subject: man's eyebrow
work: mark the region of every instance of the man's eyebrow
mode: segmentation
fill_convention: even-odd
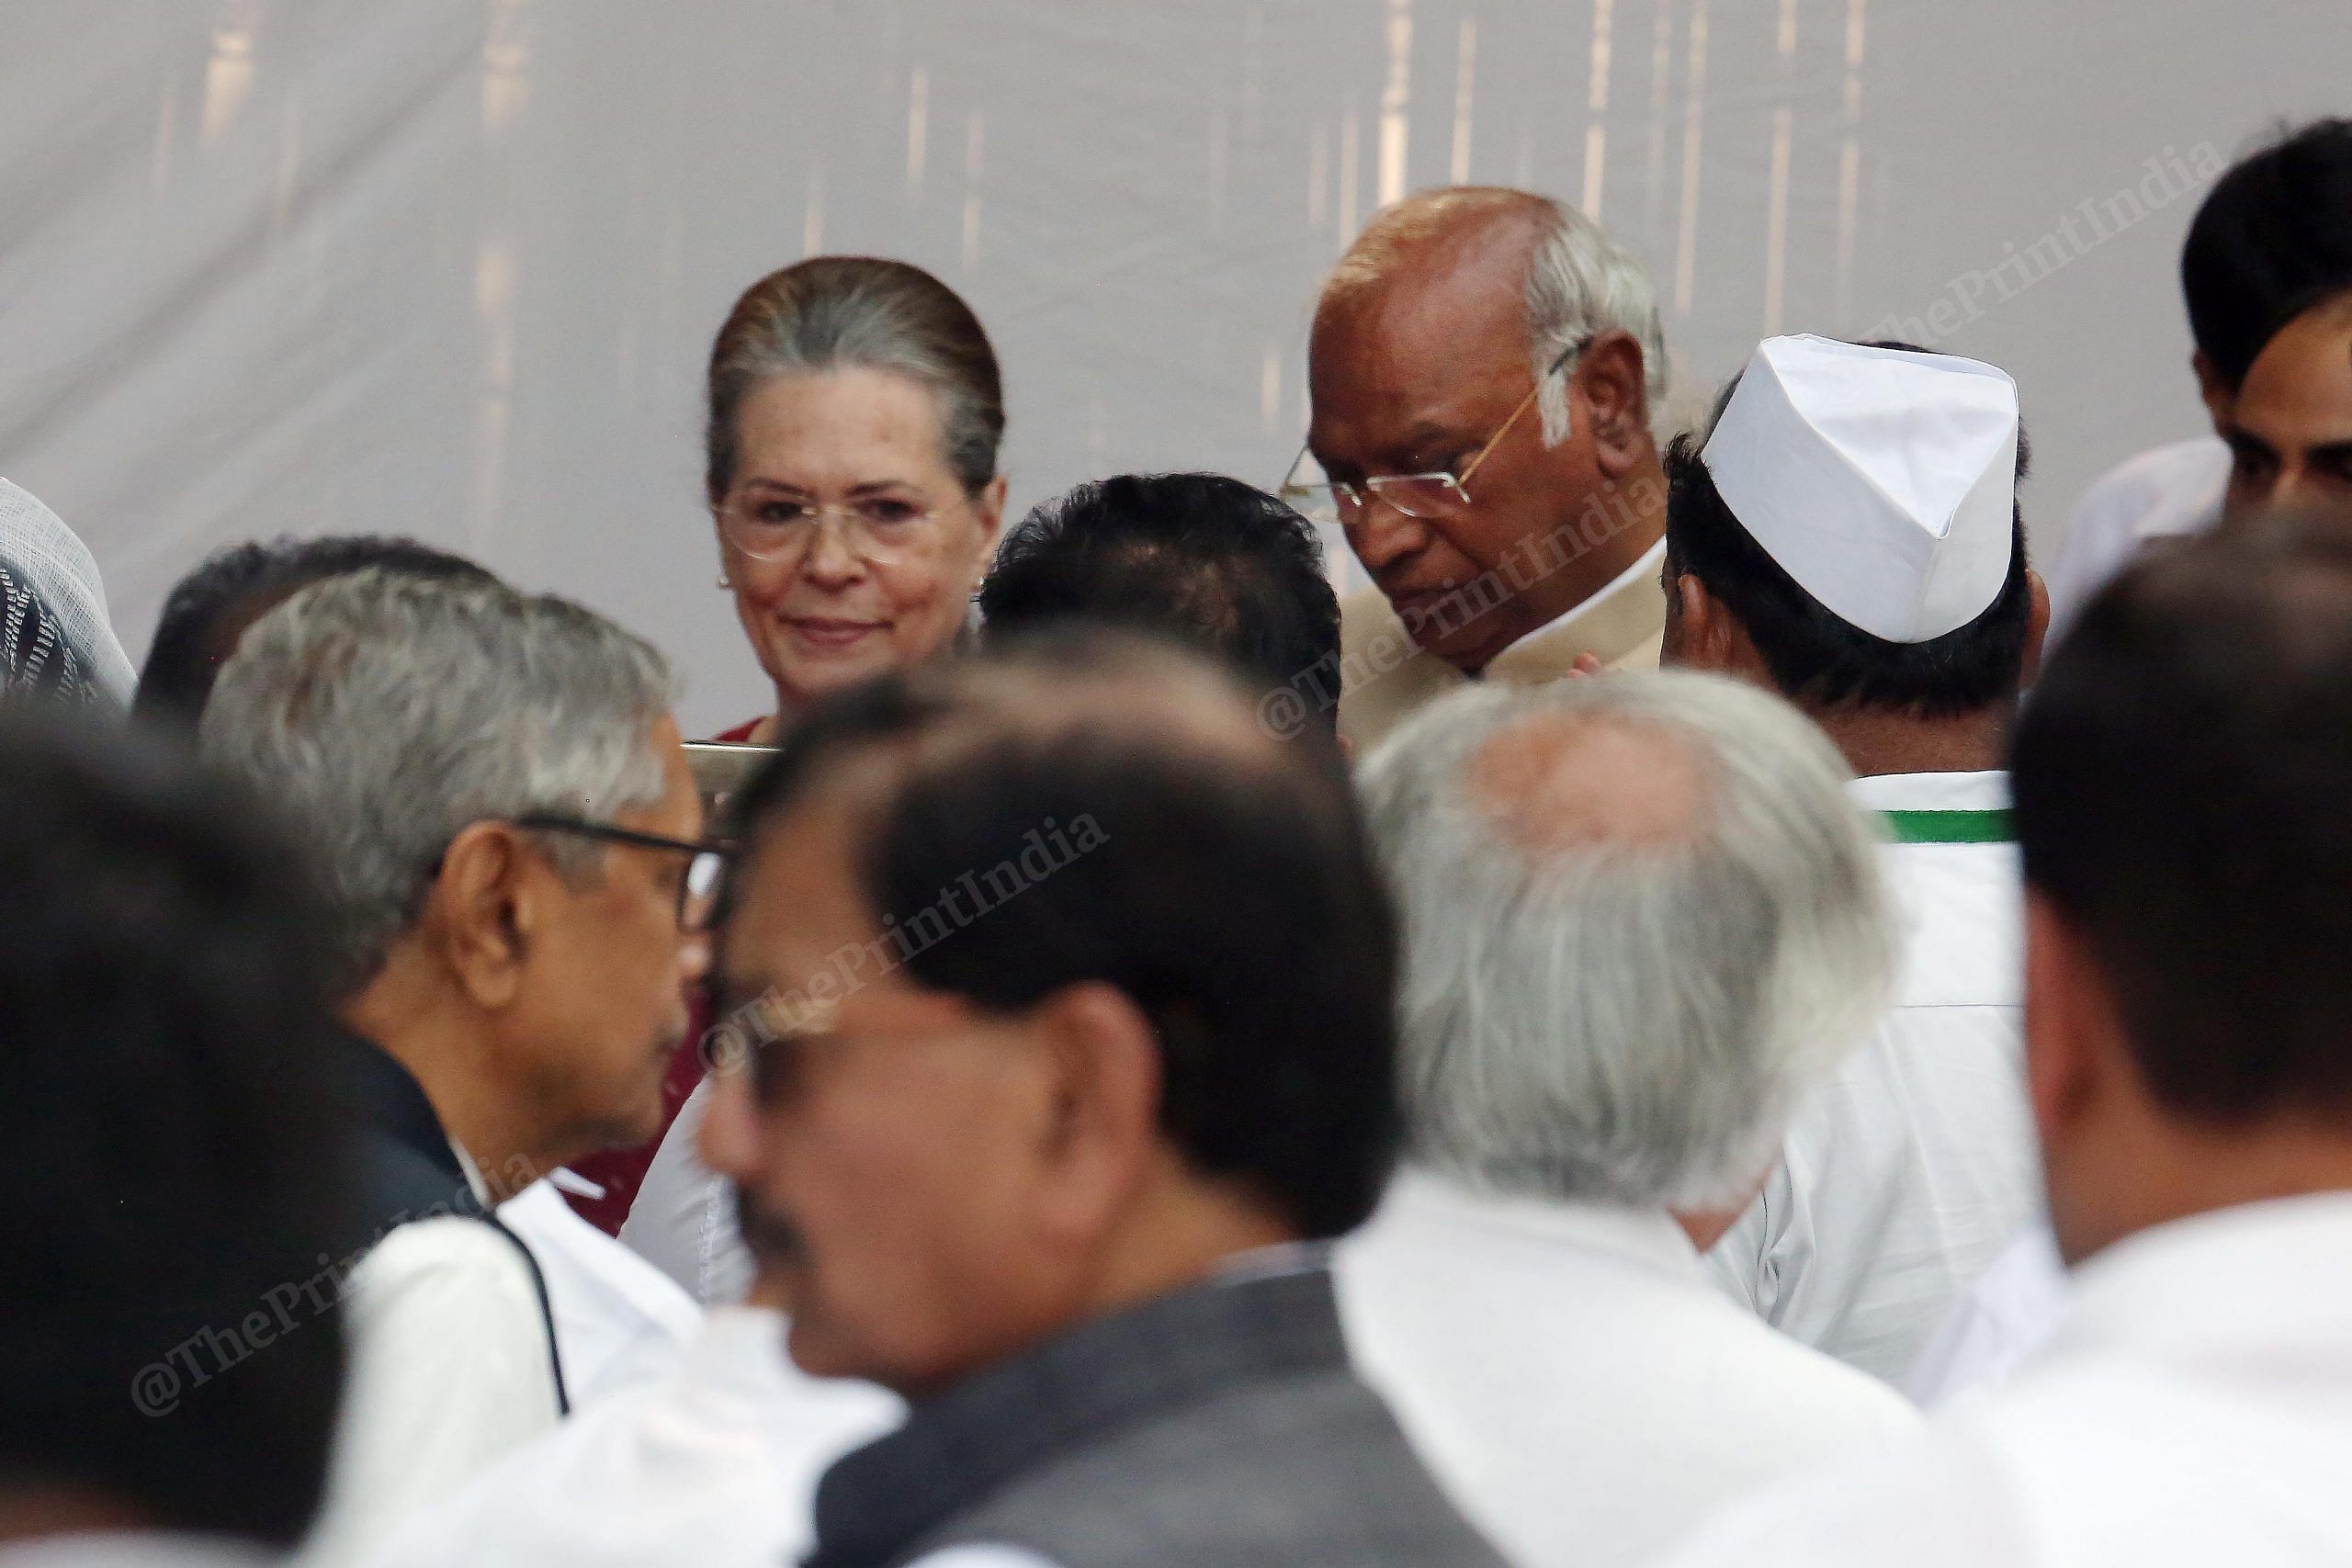
[[[2275,458],[2278,455],[2276,449],[2264,440],[2239,427],[2233,426],[2223,433],[2223,440],[2234,451]]]
[[[2316,444],[2307,450],[2307,458],[2340,464],[2352,462],[2352,436]]]

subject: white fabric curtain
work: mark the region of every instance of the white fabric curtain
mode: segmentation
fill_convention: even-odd
[[[731,297],[760,273],[820,249],[905,255],[967,292],[993,333],[1007,374],[1015,507],[1091,475],[1136,468],[1221,468],[1271,485],[1301,439],[1303,330],[1318,274],[1383,199],[1453,178],[1535,186],[1583,204],[1651,263],[1663,299],[1682,417],[1770,330],[1905,335],[1995,360],[2018,377],[2038,458],[2028,516],[2052,525],[2097,469],[2141,446],[2198,429],[2174,271],[2180,235],[2210,174],[2278,119],[2343,108],[2352,51],[2341,0],[8,0],[0,9],[0,469],[55,506],[97,553],[124,643],[140,652],[170,581],[217,544],[279,532],[398,531],[471,552],[522,582],[577,594],[663,644],[687,674],[691,728],[762,712],[765,695],[722,595],[698,487],[700,360]]]

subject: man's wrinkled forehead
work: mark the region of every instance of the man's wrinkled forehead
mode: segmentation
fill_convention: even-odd
[[[1336,276],[1317,307],[1312,343],[1314,353],[1359,357],[1368,347],[1417,357],[1436,357],[1466,337],[1487,338],[1502,328],[1524,334],[1526,274],[1536,236],[1532,223],[1512,215],[1487,215],[1478,221],[1406,241],[1385,258],[1375,275]]]
[[[1529,355],[1524,282],[1527,242],[1484,232],[1463,241],[1431,241],[1378,280],[1357,285],[1327,300],[1317,318],[1310,345],[1310,377],[1317,448],[1350,426],[1363,429],[1416,422],[1444,423],[1450,415],[1480,416],[1496,396],[1512,389],[1511,376]]]

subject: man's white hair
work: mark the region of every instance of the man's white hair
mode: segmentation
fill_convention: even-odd
[[[1488,1191],[1696,1211],[1739,1203],[1771,1162],[1797,1099],[1867,1031],[1883,1008],[1892,966],[1892,941],[1873,831],[1842,790],[1848,771],[1824,736],[1778,698],[1722,678],[1673,672],[1562,681],[1534,691],[1474,687],[1430,706],[1369,759],[1361,782],[1374,837],[1402,905],[1406,940],[1399,1067],[1410,1158]],[[1589,742],[1599,733],[1623,741],[1610,754],[1654,759],[1657,775],[1600,774]]]
[[[220,673],[200,724],[202,754],[283,804],[311,841],[336,920],[337,988],[349,993],[375,976],[396,939],[415,922],[440,859],[453,836],[475,821],[547,812],[600,819],[660,803],[666,770],[650,731],[671,705],[671,673],[650,645],[581,606],[552,595],[527,596],[498,581],[428,580],[373,568],[322,581],[300,592],[249,627]],[[598,846],[548,836],[548,853],[567,874],[583,874],[598,862]]]
[[[1666,348],[1654,288],[1645,267],[1593,220],[1557,199],[1503,187],[1453,186],[1415,193],[1375,214],[1328,278],[1322,298],[1326,303],[1384,282],[1408,254],[1434,239],[1508,216],[1531,216],[1538,231],[1523,284],[1531,371],[1539,384],[1538,403],[1545,444],[1556,445],[1569,434],[1566,377],[1545,375],[1564,353],[1602,332],[1620,329],[1635,338],[1643,355],[1646,399],[1651,411],[1661,409],[1668,387]]]

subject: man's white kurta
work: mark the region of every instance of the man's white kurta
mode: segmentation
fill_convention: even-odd
[[[903,1407],[894,1395],[867,1383],[812,1380],[791,1366],[783,1349],[784,1321],[776,1314],[743,1306],[712,1310],[675,1373],[622,1392],[481,1472],[465,1490],[414,1521],[370,1568],[771,1568],[797,1562],[813,1542],[813,1499],[817,1481],[833,1460],[896,1426]]]
[[[742,1302],[753,1278],[754,1264],[738,1229],[733,1186],[704,1163],[698,1149],[699,1130],[715,1082],[707,1075],[687,1098],[658,1148],[619,1233],[619,1239],[679,1285],[693,1299],[707,1308]]]
[[[1905,1391],[1922,1408],[1932,1411],[2003,1383],[2048,1338],[2066,1314],[2068,1279],[2049,1226],[2035,1224],[2011,1241],[1962,1300],[1914,1367]]]
[[[1645,1562],[1702,1518],[1769,1480],[1833,1459],[1874,1450],[1914,1432],[1918,1416],[1893,1390],[1768,1329],[1710,1285],[1690,1240],[1666,1213],[1477,1195],[1442,1178],[1408,1168],[1399,1175],[1371,1224],[1338,1247],[1334,1268],[1343,1329],[1361,1375],[1387,1399],[1408,1436],[1450,1496],[1509,1558],[1530,1568],[1601,1568]]]
[[[2013,1235],[2040,1212],[2039,1178],[2022,1064],[2022,893],[2018,852],[2013,842],[1889,843],[1882,852],[1904,931],[1896,1003],[1865,1044],[1804,1100],[1761,1195],[1706,1258],[1721,1284],[1767,1322],[1857,1368],[1900,1385],[1946,1318]],[[2009,805],[2005,773],[1897,774],[1856,780],[1849,787],[1856,803],[1871,811],[1994,811]]]
[[[345,1298],[352,1356],[322,1519],[300,1558],[305,1568],[337,1568],[364,1562],[411,1517],[450,1495],[485,1465],[557,1423],[559,1408],[546,1320],[529,1268],[514,1242],[480,1220],[451,1216],[422,1220],[397,1228],[363,1258],[349,1278]]]
[[[2119,1244],[2077,1269],[2072,1313],[2056,1336],[2005,1388],[1955,1406],[1921,1438],[1872,1463],[1836,1466],[1744,1506],[1670,1558],[1672,1568],[2335,1568],[2352,1561],[2352,1194],[2335,1193],[2250,1205],[2159,1226]]]
[[[546,1285],[570,1404],[575,1415],[622,1389],[665,1376],[675,1369],[701,1325],[701,1308],[662,1271],[574,1213],[552,1180],[542,1179],[499,1206],[500,1220],[531,1249]]]
[[[2206,531],[2218,520],[2232,467],[2231,450],[2218,436],[2207,435],[2144,451],[2110,469],[2091,485],[2077,502],[2044,575],[2051,604],[2050,644],[2054,648],[2086,602],[2133,560],[2152,541],[2191,536]]]

